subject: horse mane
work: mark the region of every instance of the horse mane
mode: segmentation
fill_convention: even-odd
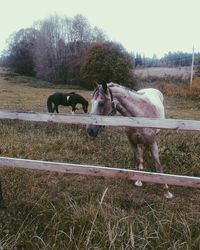
[[[115,83],[112,82],[107,85],[112,88],[113,87],[118,87],[125,90],[129,92],[132,92],[138,95],[142,95],[145,93],[143,92],[138,93],[136,90],[128,88],[128,87]]]

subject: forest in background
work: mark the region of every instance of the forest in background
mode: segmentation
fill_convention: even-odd
[[[81,15],[76,15],[74,18],[62,17],[55,15],[47,18],[34,24],[34,27],[19,30],[10,36],[7,49],[1,58],[1,66],[8,67],[15,72],[21,74],[31,76],[57,84],[65,84],[87,88],[91,82],[95,80],[100,81],[109,81],[114,80],[120,82],[132,82],[132,75],[133,65],[131,56],[126,51],[121,44],[110,42],[104,32],[97,27],[92,27],[86,18]],[[91,75],[92,79],[87,77]]]
[[[15,72],[23,75],[32,76],[56,84],[66,84],[70,86],[76,86],[84,88],[90,88],[92,82],[114,81],[124,85],[133,87],[135,82],[134,75],[134,68],[159,67],[177,67],[190,66],[192,59],[192,53],[180,52],[168,52],[162,58],[158,58],[155,54],[151,59],[137,52],[128,53],[124,47],[118,43],[110,41],[105,32],[97,27],[92,27],[86,18],[79,14],[72,18],[65,16],[61,17],[57,15],[50,16],[43,20],[37,21],[32,27],[18,30],[10,36],[8,40],[8,48],[5,50],[0,59],[0,66],[8,67]],[[194,61],[194,65],[198,66],[200,63],[200,54],[195,52]]]

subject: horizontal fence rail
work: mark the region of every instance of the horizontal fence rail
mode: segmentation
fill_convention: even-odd
[[[180,186],[187,186],[191,187],[200,188],[200,177],[192,177],[186,176],[165,174],[149,172],[132,170],[119,168],[110,168],[99,166],[85,165],[79,164],[63,163],[43,161],[23,159],[19,159],[6,157],[0,157],[0,165],[5,166],[19,168],[23,168],[36,170],[40,170],[53,171],[71,174],[81,174],[85,175],[98,176],[118,178],[126,179],[131,180],[140,180],[144,182],[147,182],[163,184],[168,184]]]
[[[45,122],[63,123],[68,124],[89,124],[100,125],[115,126],[126,127],[149,128],[161,129],[176,130],[183,130],[196,131],[200,131],[200,121],[194,120],[186,120],[172,119],[144,118],[140,117],[134,118],[136,117],[107,116],[85,115],[65,115],[44,113],[32,112],[15,112],[3,110],[0,110],[0,119],[3,120],[9,119],[10,120],[22,120],[26,121]]]
[[[181,186],[187,186],[200,188],[200,177],[186,176],[165,174],[132,170],[120,168],[109,168],[105,167],[88,165],[65,163],[20,159],[5,157],[0,157],[0,166],[34,169],[61,172],[66,173],[83,174],[88,175],[109,177],[133,180],[140,180],[144,182],[148,182]],[[162,129],[177,130],[196,131],[200,131],[200,121],[171,119],[161,119],[143,118],[139,117],[135,118],[134,117],[108,116],[84,115],[66,115],[32,112],[18,112],[6,110],[0,110],[0,120],[16,120],[40,122],[48,122],[70,124],[86,124],[101,125],[127,127],[145,128]]]

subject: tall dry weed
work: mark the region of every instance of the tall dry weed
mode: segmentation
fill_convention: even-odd
[[[191,85],[189,82],[188,84],[178,83],[180,84],[170,83],[165,83],[167,82],[159,83],[155,84],[155,87],[159,89],[163,94],[168,96],[185,97],[196,97],[200,95],[200,78],[194,78]]]

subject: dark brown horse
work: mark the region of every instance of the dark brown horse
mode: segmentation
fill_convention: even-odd
[[[71,106],[72,108],[72,113],[74,113],[75,112],[77,108],[76,107],[77,104],[82,104],[83,111],[86,113],[87,113],[88,107],[88,101],[80,95],[75,93],[76,92],[66,93],[62,93],[56,92],[48,97],[47,102],[47,106],[48,112],[53,113],[55,110],[58,114],[59,113],[58,108],[59,105],[67,106]]]

